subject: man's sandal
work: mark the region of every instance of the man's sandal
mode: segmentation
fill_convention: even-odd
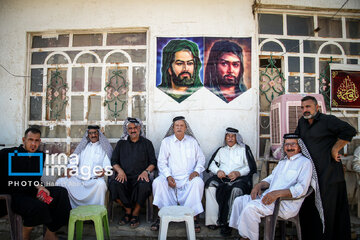
[[[217,225],[209,225],[207,226],[210,230],[214,230],[218,229],[218,226]]]
[[[158,219],[152,224],[150,229],[152,230],[150,231],[158,231],[159,229],[160,222],[160,218],[156,218]]]
[[[200,233],[201,229],[201,227],[198,221],[199,220],[194,220],[195,232],[196,233]]]
[[[139,216],[132,216],[130,223],[130,228],[134,229],[138,227],[140,223],[139,220]]]
[[[121,226],[125,225],[129,223],[132,217],[132,215],[130,214],[126,214],[120,219],[119,224]]]

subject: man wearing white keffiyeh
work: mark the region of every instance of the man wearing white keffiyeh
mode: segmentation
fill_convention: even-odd
[[[139,216],[141,208],[144,204],[146,199],[151,195],[152,181],[150,174],[156,167],[157,163],[154,148],[152,142],[143,136],[142,121],[138,118],[133,118],[129,117],[124,121],[123,128],[123,134],[121,138],[117,143],[112,156],[111,163],[114,169],[114,175],[109,180],[109,187],[111,200],[118,202],[125,211],[125,215],[120,219],[119,224],[124,225],[130,223],[130,228],[136,228],[140,225]]]
[[[78,162],[74,162],[74,158],[70,159],[70,162],[67,167],[67,177],[63,177],[58,179],[55,184],[58,186],[63,186],[68,190],[69,198],[72,208],[82,205],[104,205],[105,198],[105,194],[107,190],[107,186],[104,177],[106,171],[110,173],[111,169],[110,159],[112,152],[112,148],[109,142],[99,129],[99,126],[89,126],[81,141],[73,153],[77,156]]]
[[[255,185],[250,195],[246,195],[236,198],[234,202],[229,225],[234,228],[238,229],[239,233],[242,237],[247,238],[252,240],[259,239],[259,225],[261,218],[273,214],[275,200],[280,197],[291,198],[298,198],[306,194],[310,185],[313,187],[317,201],[316,206],[320,216],[323,220],[323,211],[320,198],[320,193],[315,170],[314,165],[308,152],[304,144],[297,134],[285,134],[282,150],[283,154],[282,158],[269,176],[264,179],[259,183]],[[280,205],[279,212],[279,216],[284,219],[288,219],[298,214],[302,203],[305,200],[303,198],[296,200],[283,200]],[[263,194],[261,191],[267,188]]]
[[[160,208],[175,205],[180,205],[189,207],[194,210],[195,216],[204,211],[201,203],[204,187],[204,183],[200,175],[204,170],[205,158],[201,149],[191,130],[189,125],[183,116],[173,118],[173,122],[161,144],[158,161],[159,176],[154,180],[153,185],[154,201],[152,203]],[[154,231],[159,229],[159,220],[150,227]],[[200,232],[200,227],[195,218],[195,232]]]
[[[225,237],[231,235],[232,228],[228,227],[228,222],[232,207],[233,202],[235,198],[244,194],[249,194],[252,188],[252,176],[257,170],[255,161],[252,153],[250,147],[245,144],[238,130],[234,128],[228,127],[225,131],[224,144],[222,147],[218,148],[210,159],[207,171],[211,172],[214,175],[207,180],[205,184],[206,206],[205,224],[208,228],[213,230],[220,226],[220,234]]]

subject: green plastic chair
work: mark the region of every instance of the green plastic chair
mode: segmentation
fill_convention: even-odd
[[[101,240],[104,239],[103,226],[103,221],[106,234],[108,239],[110,239],[110,233],[107,213],[107,209],[102,205],[88,205],[86,206],[80,206],[76,208],[71,210],[70,215],[68,227],[68,240],[73,240],[74,236],[74,229],[76,223],[76,239],[82,239],[83,225],[83,221],[90,220],[94,222],[97,240]]]

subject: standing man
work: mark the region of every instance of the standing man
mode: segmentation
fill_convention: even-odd
[[[304,200],[303,196],[307,193],[310,184],[316,193],[317,198],[320,198],[319,193],[316,173],[310,156],[303,142],[298,135],[290,134],[285,134],[283,143],[281,159],[270,175],[254,186],[250,195],[244,195],[236,198],[233,205],[229,225],[234,228],[238,229],[240,236],[246,239],[255,240],[259,240],[259,225],[262,217],[268,216],[273,214],[276,199],[281,198],[298,198],[295,200],[285,200],[281,201],[279,211],[279,216],[284,219],[288,219],[297,215]],[[319,211],[322,216],[321,202],[314,211]],[[266,189],[266,191],[262,193],[262,189]]]
[[[1,188],[0,193],[5,194],[10,194],[12,199],[12,207],[13,211],[21,216],[23,220],[23,227],[22,232],[24,240],[30,239],[31,232],[34,226],[44,224],[47,228],[44,239],[51,240],[57,239],[55,232],[68,223],[69,216],[71,208],[66,189],[62,187],[43,187],[41,181],[41,176],[36,174],[42,171],[40,167],[44,165],[40,163],[41,159],[38,155],[42,155],[42,160],[45,161],[45,154],[38,150],[41,140],[41,130],[31,127],[26,130],[23,139],[22,137],[23,144],[18,147],[1,149],[0,154]],[[37,195],[42,192],[44,192],[53,199],[50,203],[46,203],[46,199],[42,196]],[[9,166],[9,158],[11,158],[11,165]]]
[[[204,85],[216,95],[224,101],[228,103],[240,95],[241,93],[246,91],[247,89],[243,82],[244,67],[243,64],[243,51],[241,47],[234,42],[226,40],[224,41],[219,41],[214,44],[211,49],[205,71],[205,76]]]
[[[124,133],[116,146],[111,159],[111,163],[115,171],[115,178],[111,178],[109,182],[109,187],[112,200],[118,202],[125,210],[125,215],[118,224],[123,225],[130,223],[130,228],[135,228],[139,226],[139,216],[140,210],[151,193],[151,181],[149,177],[151,172],[156,168],[157,163],[154,148],[152,142],[144,137],[143,136],[142,123],[140,119],[136,118],[127,118],[123,126]]]
[[[200,175],[204,170],[205,158],[201,149],[191,130],[189,125],[183,116],[173,118],[173,122],[161,144],[158,161],[158,166],[160,175],[153,181],[153,187],[154,199],[153,204],[160,208],[168,206],[179,205],[189,207],[193,209],[195,216],[203,212],[203,207],[201,202],[204,188],[204,183]],[[159,218],[151,227],[151,230],[156,231],[159,229]],[[199,233],[201,229],[195,217],[195,232]]]
[[[77,154],[77,162],[72,158],[67,167],[67,176],[58,179],[55,184],[67,188],[69,195],[69,197],[72,208],[83,205],[104,205],[107,186],[104,177],[105,173],[111,171],[110,160],[113,148],[102,132],[99,131],[99,126],[88,126],[88,128],[79,144],[73,154]]]
[[[304,141],[313,159],[319,179],[321,198],[324,210],[325,226],[325,232],[323,236],[321,224],[318,216],[314,210],[314,201],[313,194],[306,199],[300,213],[302,232],[304,239],[324,239],[329,240],[334,239],[350,239],[350,221],[347,194],[343,168],[340,157],[339,152],[342,148],[352,140],[352,137],[356,135],[356,131],[352,126],[332,115],[326,115],[319,112],[319,107],[316,99],[311,96],[307,96],[301,99],[301,105],[303,116],[299,119],[296,131]]]
[[[244,194],[249,194],[252,188],[252,176],[257,170],[255,160],[249,147],[243,143],[242,137],[237,129],[229,127],[225,132],[224,146],[218,149],[213,156],[209,163],[209,169],[214,175],[205,182],[206,206],[206,212],[205,225],[212,229],[216,229],[218,225],[221,227],[220,234],[225,237],[231,235],[231,229],[228,225],[228,220],[230,216],[232,205],[235,198]]]
[[[162,77],[162,82],[158,87],[179,103],[184,100],[203,85],[200,79],[199,73],[201,66],[201,62],[199,56],[199,50],[197,44],[188,40],[172,40],[163,48],[162,57],[162,65],[161,69]]]

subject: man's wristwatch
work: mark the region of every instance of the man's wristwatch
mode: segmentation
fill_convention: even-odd
[[[149,175],[152,173],[148,170],[146,169],[143,171],[146,171],[148,174]]]

